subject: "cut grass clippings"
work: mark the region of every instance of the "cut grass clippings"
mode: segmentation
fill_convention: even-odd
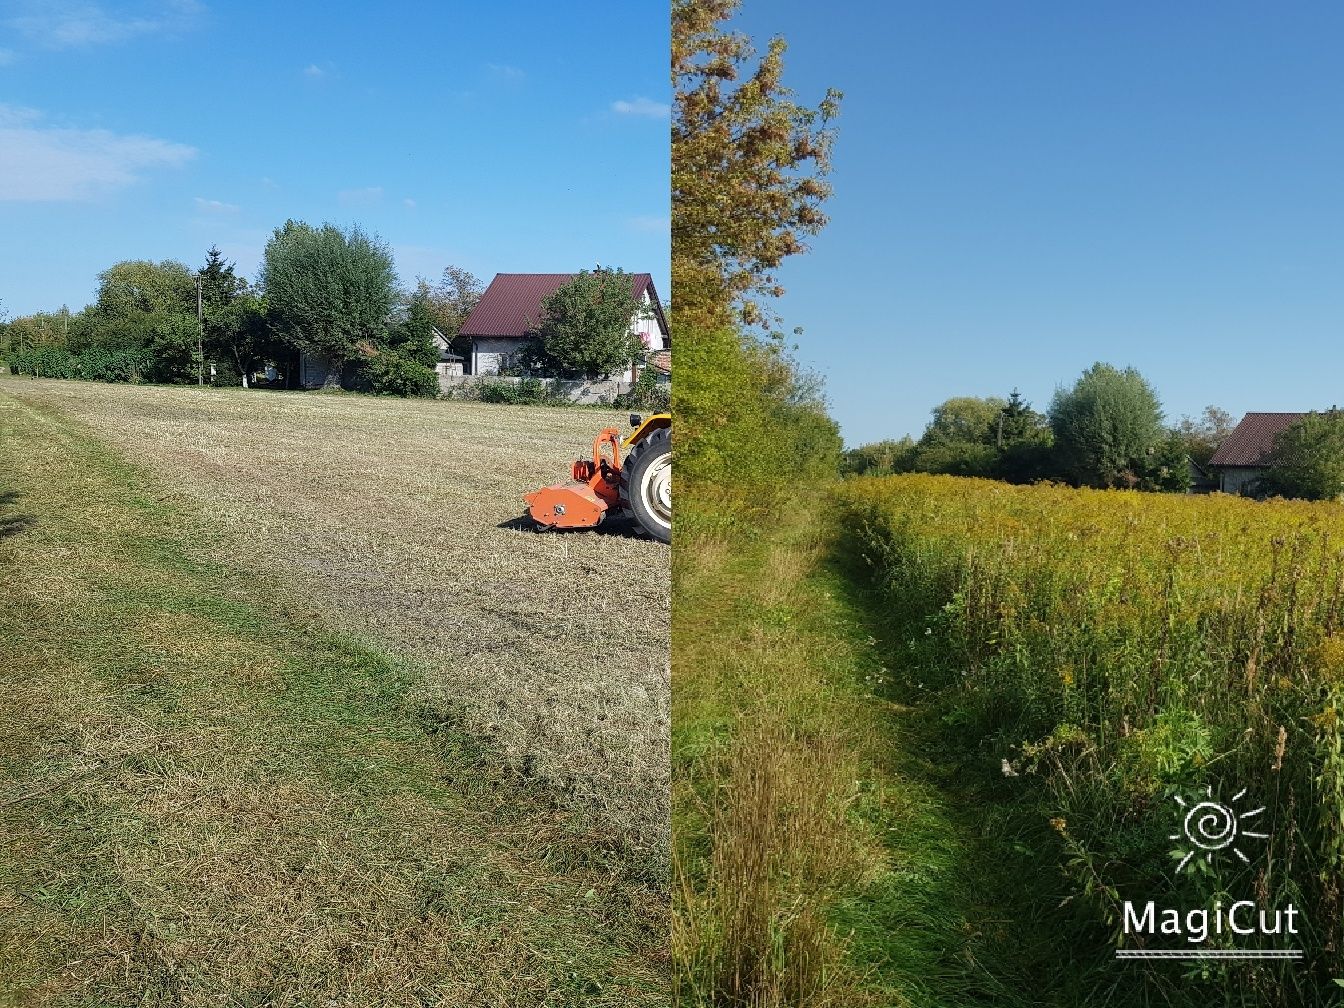
[[[87,425],[155,478],[156,493],[201,516],[212,535],[193,549],[266,578],[274,605],[297,619],[341,628],[417,671],[406,696],[431,718],[467,727],[515,776],[593,832],[595,852],[638,885],[665,888],[668,844],[669,549],[616,521],[596,531],[538,535],[524,519],[522,494],[567,478],[573,458],[587,453],[602,426],[625,426],[627,415],[585,410],[231,389],[138,386],[0,378],[0,392]]]
[[[0,984],[0,1006],[390,1005],[654,1005],[666,1002],[657,904],[633,905],[622,871],[586,854],[593,842],[555,802],[533,791],[479,739],[440,710],[427,718],[415,667],[383,657],[294,603],[293,587],[228,561],[232,541],[164,482],[33,394],[0,396]],[[120,390],[87,385],[98,396]]]

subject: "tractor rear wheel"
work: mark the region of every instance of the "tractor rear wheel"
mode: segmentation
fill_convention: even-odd
[[[663,428],[654,432],[632,447],[621,468],[621,492],[623,500],[640,525],[650,536],[664,543],[670,542],[672,513],[671,495],[672,457],[670,428]]]

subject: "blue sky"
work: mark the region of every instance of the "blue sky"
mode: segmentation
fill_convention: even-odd
[[[214,242],[252,278],[270,232],[289,218],[360,225],[392,246],[402,278],[436,277],[451,263],[489,279],[495,272],[570,271],[601,264],[652,273],[663,297],[668,295],[668,13],[666,3],[586,0],[581,10],[551,3],[300,3],[74,0],[0,2],[0,306],[12,315],[91,301],[99,272],[121,259],[178,259],[196,267]]]
[[[1136,367],[1155,385],[1171,420],[1215,403],[1233,413],[1344,406],[1344,68],[1344,6],[1323,3],[1119,4],[1033,3],[833,4],[818,18],[815,4],[791,0],[745,0],[739,26],[760,41],[780,33],[790,42],[786,76],[801,100],[815,104],[828,85],[844,90],[827,231],[783,271],[785,325],[803,325],[800,357],[825,375],[834,412],[850,444],[921,432],[931,408],[952,395],[1005,395],[1016,385],[1039,408],[1096,359]]]

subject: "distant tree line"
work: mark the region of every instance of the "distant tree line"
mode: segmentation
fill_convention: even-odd
[[[1197,421],[1186,417],[1172,427],[1165,426],[1159,399],[1150,385],[1137,371],[1099,363],[1086,370],[1070,388],[1057,390],[1045,414],[1033,409],[1015,389],[1008,397],[954,397],[936,407],[922,437],[878,442],[846,451],[842,467],[847,474],[878,474],[924,472],[991,478],[1019,484],[1049,480],[1080,486],[1182,492],[1191,488],[1191,462],[1203,467],[1234,424],[1230,414],[1210,405]]]
[[[450,265],[434,285],[421,278],[411,290],[399,289],[390,252],[384,243],[356,228],[344,230],[328,223],[318,227],[291,220],[271,234],[256,282],[250,282],[213,246],[199,270],[177,261],[122,261],[99,274],[95,302],[75,312],[66,307],[0,321],[0,356],[14,373],[48,377],[183,384],[204,380],[219,385],[247,385],[249,376],[273,364],[289,372],[301,351],[326,363],[328,387],[343,384],[373,392],[403,396],[437,394],[435,327],[453,344],[482,291],[481,281],[466,271]]]

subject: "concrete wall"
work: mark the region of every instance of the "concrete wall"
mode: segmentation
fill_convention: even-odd
[[[299,360],[299,369],[298,384],[305,389],[315,389],[322,388],[327,378],[328,368],[326,360],[302,351]]]
[[[549,379],[548,383],[561,395],[576,403],[583,404],[597,404],[612,400],[617,396],[628,392],[632,386],[632,382],[612,380],[592,381],[579,380],[567,381]],[[447,397],[472,397],[477,386],[486,383],[504,383],[519,384],[528,379],[490,375],[448,375],[439,373],[440,390]]]

